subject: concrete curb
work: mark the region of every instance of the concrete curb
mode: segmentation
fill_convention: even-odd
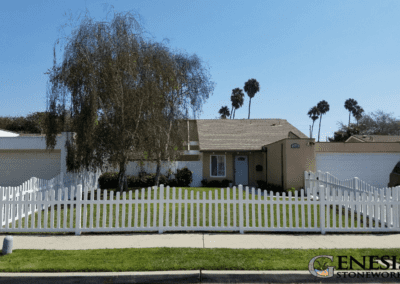
[[[322,282],[327,283],[398,283],[400,278],[360,278],[338,277],[336,272],[375,272],[386,272],[381,270],[365,271],[335,271],[335,276],[331,278],[319,278],[312,275],[308,271],[230,271],[190,270],[192,271],[167,271],[145,272],[83,272],[61,273],[0,273],[0,283],[232,283],[236,282],[257,283],[264,283],[268,282],[277,283],[318,283]]]

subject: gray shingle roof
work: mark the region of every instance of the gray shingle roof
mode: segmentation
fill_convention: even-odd
[[[199,120],[196,120],[199,137],[199,144],[201,152],[202,151],[235,150],[261,150],[261,147],[289,137],[289,131],[301,138],[310,138],[304,134],[284,119],[213,119],[203,120]]]
[[[384,135],[352,135],[348,140],[352,137],[359,139],[360,141],[367,142],[400,142],[400,136]]]

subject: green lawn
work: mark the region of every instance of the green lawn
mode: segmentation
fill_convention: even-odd
[[[141,271],[206,270],[308,270],[309,261],[314,257],[320,255],[334,255],[334,262],[328,262],[328,266],[336,266],[336,272],[338,267],[338,256],[347,256],[347,270],[352,270],[348,267],[350,256],[362,263],[364,256],[391,256],[396,256],[399,260],[400,249],[312,249],[308,250],[292,249],[228,249],[216,248],[212,249],[186,248],[132,248],[128,249],[107,249],[70,251],[62,250],[15,250],[9,255],[0,255],[0,272],[108,272]],[[357,264],[353,262],[353,270],[362,269]],[[380,267],[387,268],[375,263],[374,268]],[[391,269],[381,272],[395,272]],[[315,268],[321,269],[317,263]],[[367,265],[366,269],[370,268],[367,260]]]
[[[250,227],[254,224],[258,226],[260,220],[263,227],[265,220],[265,213],[264,206],[261,206],[261,218],[259,220],[258,205],[255,205],[255,214],[253,219],[251,211],[253,205],[249,204],[249,210],[250,214],[247,216],[246,204],[244,207],[244,221],[243,225],[246,227],[248,217]],[[196,200],[198,191],[202,200],[204,191],[206,194],[206,199],[209,199],[209,192],[213,193],[211,199],[215,199],[215,191],[217,190],[219,200],[221,197],[221,188],[182,188],[182,198],[186,198],[184,190],[188,189],[188,198],[191,198],[191,190]],[[181,219],[179,224],[179,205],[175,203],[175,226],[184,226],[186,221],[190,226],[190,218],[184,219],[185,204],[180,205],[181,209],[180,215]],[[138,220],[138,226],[142,226],[142,218],[141,214],[143,211],[143,224],[146,228],[148,224],[148,205],[137,204]],[[299,226],[304,221],[307,227],[309,222],[308,217],[308,206],[304,206],[304,220],[302,218],[302,206],[298,204],[299,222]],[[286,225],[289,226],[289,205],[286,205],[286,215],[283,214],[283,205],[280,205],[279,223],[282,228],[285,216],[286,218]],[[73,229],[75,225],[76,208],[71,209],[69,204],[67,207],[67,228],[70,228],[70,214],[73,213]],[[316,216],[318,228],[320,225],[319,214],[320,206],[317,204],[317,216],[314,215],[314,204],[311,207],[311,227],[314,227],[314,219]],[[274,228],[278,226],[277,209],[277,204],[273,205],[274,218],[273,223]],[[112,205],[112,227],[116,227],[116,205]],[[119,212],[118,226],[121,227],[124,206],[120,203],[119,208]],[[106,227],[110,226],[110,205],[106,205]],[[129,205],[125,204],[125,227],[128,227],[129,215]],[[271,227],[271,205],[267,205],[267,219],[268,227]],[[136,205],[132,204],[131,225],[133,228],[136,214]],[[93,205],[93,228],[96,228],[97,205]],[[64,205],[60,205],[60,223],[62,228],[64,220]],[[90,223],[91,205],[88,205],[87,212],[86,227],[89,227]],[[103,210],[104,205],[100,205],[99,224],[100,228],[103,224]],[[150,204],[150,225],[153,227],[154,205]],[[203,205],[200,203],[199,225],[203,226]],[[193,226],[197,226],[197,206],[195,203],[193,210],[194,217]],[[224,206],[224,221],[225,227],[228,223],[227,208],[227,203]],[[206,205],[206,212],[205,216],[206,226],[209,226],[209,205]],[[172,203],[169,206],[169,225],[173,222],[172,214],[173,216]],[[233,203],[230,206],[230,225],[234,226],[233,217]],[[218,204],[218,226],[221,226],[221,204]],[[292,205],[293,227],[296,227],[295,209],[296,205]],[[41,228],[44,228],[45,216],[45,210],[41,210]],[[212,226],[215,226],[215,205],[212,205]],[[236,205],[236,226],[239,226],[239,205]],[[362,218],[355,218],[354,226],[361,222],[363,228],[363,216],[359,216]],[[55,206],[54,219],[54,227],[57,227],[57,206]],[[337,205],[336,212],[336,226],[339,226],[339,209]],[[51,206],[48,210],[47,224],[47,228],[50,228],[50,218]],[[333,209],[331,205],[330,212],[330,225],[333,226]],[[32,220],[32,215],[28,215],[28,228],[31,228]],[[164,203],[164,224],[166,224],[166,215],[167,205]],[[35,227],[38,228],[38,211],[35,214]],[[188,204],[186,209],[189,218],[192,206]],[[344,210],[341,210],[342,218],[342,225],[345,226]],[[131,198],[136,199],[136,189],[128,189],[133,190]],[[84,219],[84,212],[82,209],[81,223],[83,229]],[[142,189],[138,190],[138,199],[142,199]],[[156,221],[158,225],[159,216],[158,211],[159,204],[157,208]],[[349,213],[348,222],[348,226],[351,227],[351,216]],[[146,188],[144,196],[146,201],[148,198],[148,192]],[[263,196],[254,195],[255,201],[259,198],[264,199]],[[25,216],[22,220],[22,228],[25,228]],[[47,234],[66,234],[64,233],[47,232]],[[173,194],[173,189],[170,187],[170,199]],[[224,198],[227,199],[227,191],[224,189]],[[230,189],[230,197],[232,200],[233,189]],[[154,190],[149,198],[154,199]],[[18,219],[15,226],[17,228],[20,222]],[[38,232],[30,234],[45,234],[42,232]],[[125,198],[129,199],[129,193],[128,191]],[[164,191],[164,198],[166,198],[166,188]],[[177,189],[175,198],[179,197]],[[101,191],[101,199],[103,199],[103,191]],[[106,198],[110,201],[110,193]],[[366,224],[369,225],[369,220],[365,220]],[[236,199],[238,199],[238,190],[236,193]],[[116,200],[116,193],[112,199]],[[12,234],[21,234],[14,231]],[[250,193],[249,200],[253,197]],[[242,198],[245,199],[245,191]],[[12,224],[11,222],[8,227],[11,228]],[[159,189],[156,194],[159,196]],[[115,189],[110,189],[115,193]],[[375,222],[371,225],[375,227]],[[120,196],[121,201],[123,196]]]

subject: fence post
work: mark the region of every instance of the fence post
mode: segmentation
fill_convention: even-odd
[[[244,233],[243,226],[243,185],[239,184],[239,225],[240,233],[242,234]],[[247,214],[249,213],[247,212],[246,212]],[[210,205],[211,207],[211,204]]]
[[[325,191],[322,184],[321,186],[320,184],[320,220],[321,232],[324,236],[325,234],[325,203],[326,205],[325,198]]]
[[[60,188],[63,189],[64,187],[64,185],[63,180],[64,182],[63,172],[61,172],[60,175]],[[56,197],[57,195],[56,200],[61,200],[61,196],[59,199],[58,192],[57,190]]]
[[[82,184],[78,184],[80,185],[77,185],[77,194],[78,196],[76,198],[76,220],[75,235],[81,235],[81,230],[80,232],[81,224],[81,213],[82,207],[81,209],[82,201]],[[73,206],[71,206],[71,212],[73,212],[72,209]]]
[[[358,185],[358,178],[356,177],[354,177],[354,185],[353,189],[358,190],[359,186]]]
[[[162,183],[160,186],[160,195],[159,202],[160,206],[159,213],[159,233],[163,233],[163,214],[164,216],[163,210],[164,212],[163,208],[164,202],[163,203],[164,197],[164,186]],[[148,205],[150,209],[150,204],[148,204]]]
[[[392,193],[393,211],[392,217],[393,219],[393,229],[395,230],[399,230],[399,205],[398,192],[400,188],[400,187],[393,187],[392,189]]]

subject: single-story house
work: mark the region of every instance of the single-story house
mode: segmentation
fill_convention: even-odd
[[[387,187],[391,171],[400,160],[400,136],[354,135],[345,142],[317,142],[300,131],[284,119],[201,119],[197,120],[187,120],[184,125],[187,136],[187,147],[178,161],[174,163],[163,161],[161,173],[165,174],[170,167],[172,171],[187,166],[193,173],[193,181],[191,186],[201,186],[201,180],[232,180],[234,185],[241,184],[256,188],[258,179],[274,184],[282,185],[285,189],[293,187],[297,189],[304,188],[304,171],[315,171],[328,172],[341,180],[357,177],[361,180],[376,187]],[[14,137],[0,130],[0,186],[16,186],[33,176],[47,180],[62,172],[66,172],[65,158],[66,154],[65,144],[66,132],[58,135],[55,149],[49,154],[46,148],[44,135],[29,135],[23,134]],[[142,167],[132,158],[127,167],[127,175],[137,175],[139,171],[155,172],[155,162],[148,162]]]

